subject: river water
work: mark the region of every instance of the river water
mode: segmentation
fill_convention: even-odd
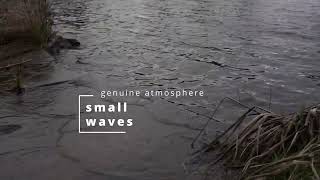
[[[80,49],[64,51],[52,61],[52,57],[38,56],[26,74],[25,84],[26,88],[25,95],[19,96],[9,93],[1,93],[0,125],[17,125],[16,131],[1,133],[0,144],[1,179],[78,179],[110,179],[114,180],[149,179],[160,179],[167,180],[193,178],[185,170],[182,164],[191,154],[190,144],[211,115],[214,108],[223,97],[232,97],[244,104],[260,106],[278,113],[295,111],[304,105],[320,102],[320,0],[232,0],[228,1],[216,0],[54,0],[53,5],[55,20],[55,29],[65,37],[78,39],[82,44]],[[140,97],[126,98],[130,106],[129,116],[135,119],[135,127],[128,129],[127,134],[78,134],[78,94],[99,94],[100,90],[118,90],[130,89],[141,90],[175,90],[184,89],[205,91],[205,97],[181,98],[146,98]],[[212,121],[203,140],[211,138],[232,122],[233,118],[244,110],[229,103],[221,111],[219,121]],[[214,179],[223,179],[223,175],[217,175]],[[117,97],[110,100],[117,101]]]

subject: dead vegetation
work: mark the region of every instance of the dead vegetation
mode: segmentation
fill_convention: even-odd
[[[0,0],[0,71],[5,75],[0,77],[0,84],[3,84],[7,86],[12,82],[16,82],[14,87],[9,89],[15,91],[19,94],[23,91],[22,80],[22,70],[25,63],[32,60],[23,57],[28,53],[33,52],[37,49],[46,49],[50,38],[53,34],[52,29],[52,17],[50,11],[50,6],[48,0]],[[10,74],[14,74],[14,78],[12,79]]]
[[[50,8],[49,4],[47,0],[15,0],[9,1],[1,0],[0,17],[0,44],[6,44],[15,41],[26,41],[31,42],[38,47],[42,47],[46,45],[52,33],[52,21],[50,13]]]
[[[320,179],[319,175],[320,165],[320,105],[314,106],[302,109],[301,112],[285,115],[280,115],[265,111],[256,107],[250,108],[233,124],[223,133],[210,143],[205,151],[208,152],[212,151],[219,152],[218,157],[214,160],[210,166],[222,161],[228,168],[241,168],[241,175],[239,179],[281,179],[285,180],[316,179]]]

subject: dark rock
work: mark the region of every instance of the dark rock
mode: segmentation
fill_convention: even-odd
[[[81,45],[79,41],[75,39],[70,39],[64,38],[61,36],[55,36],[48,44],[48,46],[47,51],[52,55],[54,55],[59,54],[61,49],[75,49],[79,47]]]
[[[80,46],[80,42],[78,40],[74,39],[64,39],[70,43],[72,47],[79,47]]]

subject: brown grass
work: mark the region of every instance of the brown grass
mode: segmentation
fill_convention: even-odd
[[[286,115],[281,115],[270,113],[260,113],[253,118],[249,123],[246,123],[250,113],[254,111],[256,112],[255,108],[251,108],[236,121],[231,127],[215,140],[211,142],[208,151],[217,150],[221,153],[215,163],[223,159],[227,166],[234,167],[242,167],[242,170],[240,179],[256,179],[260,178],[265,179],[319,179],[320,161],[320,106],[318,105],[303,109],[298,113]]]

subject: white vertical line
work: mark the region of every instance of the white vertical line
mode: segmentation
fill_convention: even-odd
[[[81,122],[80,124],[81,116],[81,97],[93,97],[93,95],[79,95],[78,98],[78,104],[79,102],[78,111],[78,119],[79,117],[78,122],[79,120],[78,125],[78,132],[81,133],[82,133],[81,130]]]
[[[80,119],[81,109],[81,95],[79,95],[78,98],[78,130],[80,134],[81,132],[80,128],[81,130],[80,121],[81,117]]]

